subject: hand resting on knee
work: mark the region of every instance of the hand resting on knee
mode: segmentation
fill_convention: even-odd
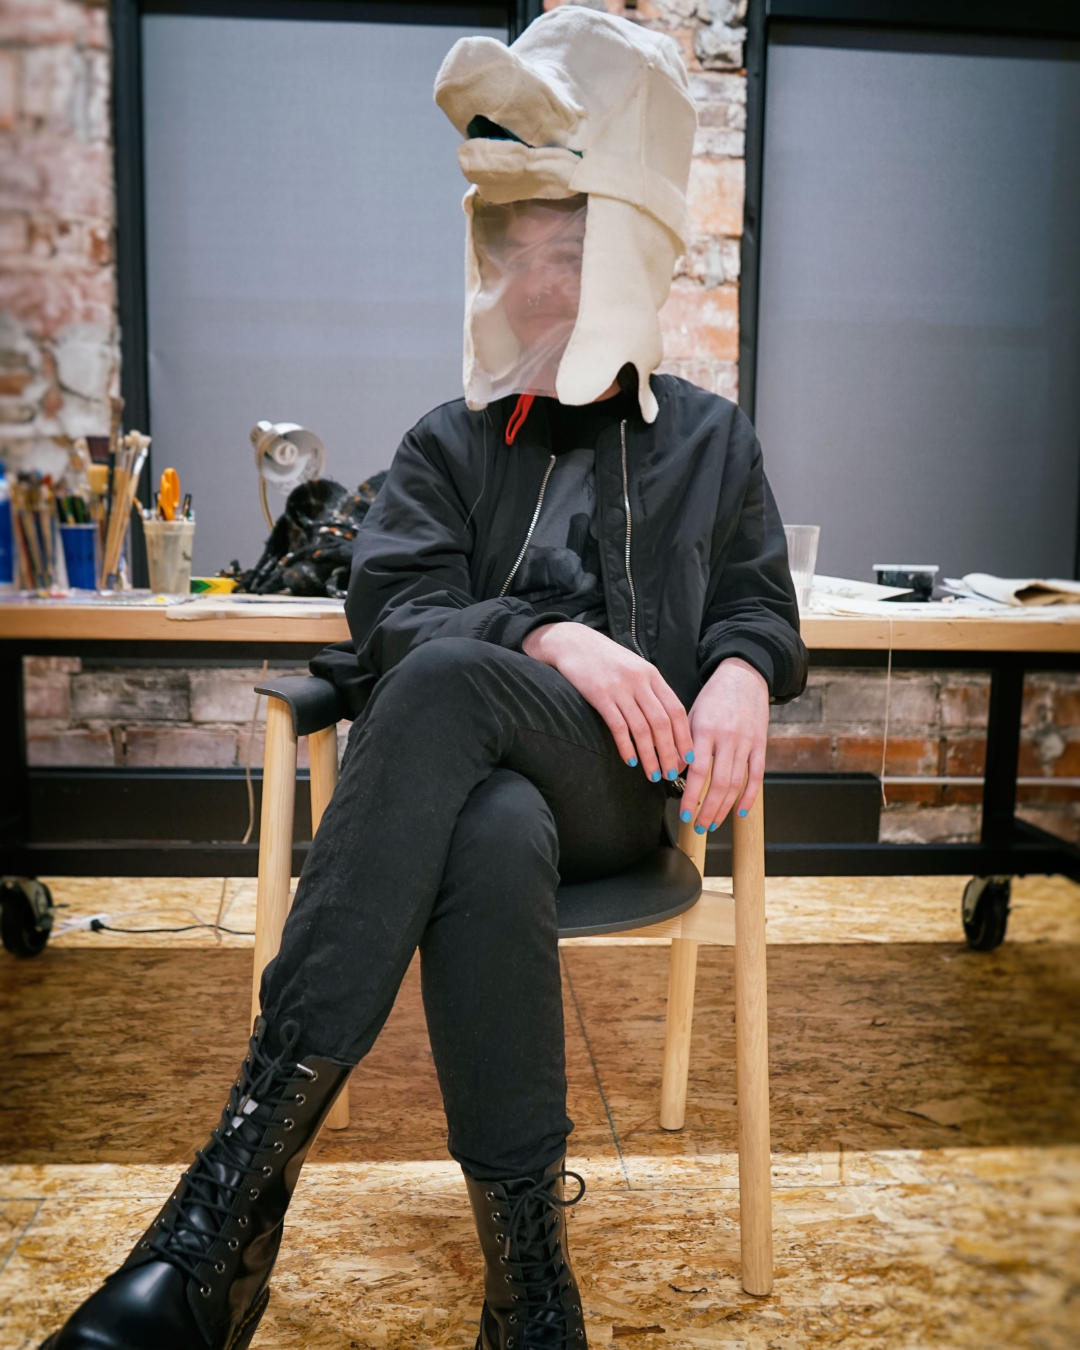
[[[540,626],[528,634],[522,646],[525,654],[557,669],[603,717],[623,758],[632,766],[639,763],[651,780],[674,779],[684,765],[690,766],[681,807],[682,820],[693,820],[698,833],[717,827],[738,797],[740,813],[752,807],[762,783],[769,716],[769,692],[765,679],[742,658],[733,657],[721,662],[696,699],[689,714],[655,666],[598,631],[579,623],[561,622]],[[700,808],[696,809],[712,764],[712,781]]]

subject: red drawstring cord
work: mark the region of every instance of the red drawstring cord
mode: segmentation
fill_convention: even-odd
[[[535,398],[533,393],[521,393],[507,424],[505,434],[505,441],[508,446],[512,445],[531,408]]]

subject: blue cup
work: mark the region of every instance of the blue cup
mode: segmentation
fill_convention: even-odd
[[[100,547],[98,525],[94,523],[81,524],[61,524],[60,528],[68,577],[68,586],[75,589],[96,590]]]

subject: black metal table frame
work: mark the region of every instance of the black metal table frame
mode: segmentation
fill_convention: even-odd
[[[771,843],[766,846],[766,871],[773,876],[945,875],[968,876],[1063,875],[1080,883],[1080,848],[1015,817],[1024,675],[1029,671],[1080,670],[1080,652],[903,650],[892,652],[892,669],[987,669],[991,678],[981,836],[979,842],[955,844],[840,843]],[[77,656],[117,660],[255,661],[310,657],[321,645],[308,642],[219,642],[175,640],[0,639],[0,852],[0,874],[7,876],[254,876],[257,871],[257,845],[159,840],[111,840],[66,843],[32,842],[24,714],[22,660],[24,656]],[[811,652],[812,664],[819,667],[885,668],[888,653],[878,651],[818,649]],[[294,847],[294,873],[300,870],[309,845]]]

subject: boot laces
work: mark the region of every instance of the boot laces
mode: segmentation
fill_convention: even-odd
[[[558,1212],[576,1205],[585,1195],[585,1181],[579,1174],[564,1169],[538,1181],[532,1181],[513,1197],[504,1238],[503,1258],[518,1266],[526,1303],[524,1328],[514,1350],[560,1350],[567,1345],[567,1327],[563,1296],[573,1285],[573,1276],[563,1257],[561,1244],[558,1239]],[[568,1178],[575,1180],[580,1188],[569,1200],[554,1194],[554,1182]]]
[[[247,1182],[252,1160],[286,1086],[299,1072],[312,1072],[289,1056],[299,1036],[299,1025],[292,1021],[282,1024],[282,1051],[273,1058],[264,1050],[257,1035],[252,1035],[238,1082],[233,1086],[221,1119],[204,1148],[198,1149],[157,1235],[141,1245],[190,1277],[201,1279],[200,1269],[205,1263],[207,1252],[219,1237],[234,1206],[237,1195]],[[209,1295],[209,1284],[202,1283],[200,1292]]]

